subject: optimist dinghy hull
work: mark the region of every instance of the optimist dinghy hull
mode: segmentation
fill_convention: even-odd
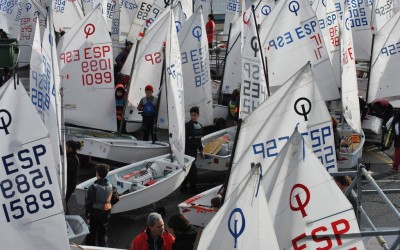
[[[81,216],[77,215],[66,215],[65,217],[67,229],[68,236],[70,243],[79,244],[81,244],[89,233],[89,229],[87,225]]]
[[[349,143],[349,144],[346,149],[341,148],[340,151],[338,158],[337,164],[339,169],[346,169],[351,168],[357,165],[361,161],[364,143],[365,143],[365,136],[363,132],[361,135],[351,132],[353,131],[349,128],[345,128],[344,130],[340,130],[340,128],[338,128],[339,132],[340,132],[341,136],[345,137]]]
[[[218,195],[218,191],[221,189],[222,185],[220,185],[215,187],[192,197],[179,204],[178,207],[181,214],[185,215],[188,220],[189,220],[190,224],[197,226],[204,227],[209,223],[216,213],[216,211],[211,208],[211,200]]]
[[[204,147],[205,158],[198,156],[196,161],[196,165],[199,169],[203,169],[215,171],[227,171],[231,155],[231,150],[233,146],[233,142],[236,134],[236,127],[231,127],[229,128],[217,131],[202,138],[202,142]]]
[[[117,190],[120,196],[119,202],[113,206],[111,213],[120,213],[136,209],[156,202],[170,194],[179,187],[188,173],[195,158],[185,155],[185,166],[182,168],[175,159],[171,162],[170,154],[166,154],[122,167],[109,172],[107,178]],[[78,204],[84,205],[87,190],[94,182],[97,178],[93,178],[77,185],[75,192]]]

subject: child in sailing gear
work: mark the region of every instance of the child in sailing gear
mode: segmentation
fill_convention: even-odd
[[[110,214],[112,206],[111,202],[113,194],[113,188],[106,178],[109,171],[109,166],[106,164],[97,164],[95,167],[97,180],[89,187],[87,195],[87,199],[85,207],[86,211],[86,218],[89,218],[87,222],[90,227],[90,233],[87,238],[86,243],[89,245],[96,245],[96,241],[97,239],[98,246],[107,247],[107,233],[109,221]]]
[[[145,90],[146,96],[141,99],[137,108],[141,113],[143,118],[142,118],[143,140],[144,141],[148,141],[149,137],[150,133],[151,135],[153,143],[157,140],[156,135],[153,133],[155,118],[157,110],[157,97],[152,96],[153,92],[153,87],[150,85],[146,85]]]
[[[117,84],[117,85],[115,89],[115,98],[116,108],[117,124],[117,128],[119,131],[121,123],[123,120],[123,112],[126,99],[125,89],[123,84]],[[123,133],[125,129],[123,127],[122,131]]]
[[[201,157],[204,158],[203,147],[201,140],[202,136],[202,125],[198,122],[199,114],[199,107],[191,107],[190,112],[191,120],[185,124],[185,154],[193,157],[197,160],[197,150],[201,151]],[[182,183],[180,189],[181,192],[184,193],[187,191],[187,183],[190,182],[190,193],[195,194],[199,192],[197,189],[197,167],[194,160],[188,174]]]

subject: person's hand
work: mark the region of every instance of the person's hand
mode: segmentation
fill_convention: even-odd
[[[90,223],[90,219],[86,219],[85,221],[88,226]]]

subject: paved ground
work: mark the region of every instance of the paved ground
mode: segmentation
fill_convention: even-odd
[[[370,169],[375,180],[382,189],[397,189],[395,193],[391,193],[387,195],[396,209],[400,212],[400,192],[399,188],[400,180],[400,173],[393,174],[390,170],[393,156],[393,149],[383,152],[373,145],[366,144],[364,150],[363,157],[363,161],[370,164]],[[109,247],[128,249],[133,238],[145,228],[147,215],[154,210],[155,206],[151,205],[139,209],[124,213],[112,215],[109,230]],[[389,208],[377,194],[370,193],[362,195],[362,204],[370,219],[376,227],[380,227],[391,228],[400,226],[399,219],[396,215],[391,212]],[[175,191],[163,200],[157,202],[156,206],[163,206],[166,210],[166,221],[171,214],[179,212],[177,206],[181,202],[193,195],[185,194]],[[199,190],[203,191],[222,183],[225,177],[225,173],[218,173],[207,171],[199,171]],[[80,177],[80,181],[86,180],[94,175],[93,166],[81,169]],[[73,195],[69,205],[71,213],[83,215],[83,211],[81,207],[77,207]],[[375,238],[369,238],[368,249],[381,249],[377,244]],[[374,188],[363,179],[363,189],[370,190]],[[367,228],[368,226],[365,219],[361,219],[361,228]],[[385,238],[388,242],[392,242],[396,238],[393,236],[386,236]],[[139,139],[141,134],[135,134]],[[162,131],[161,139],[165,136]]]

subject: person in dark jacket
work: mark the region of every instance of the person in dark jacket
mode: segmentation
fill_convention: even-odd
[[[190,109],[191,120],[185,124],[185,154],[194,157],[195,161],[193,162],[189,172],[182,183],[180,189],[180,193],[187,193],[187,184],[189,181],[190,187],[190,193],[195,194],[199,193],[197,186],[197,167],[195,163],[197,156],[197,151],[199,150],[202,158],[204,158],[203,147],[201,140],[202,136],[202,125],[198,122],[199,114],[199,108],[195,106]]]
[[[111,201],[113,188],[106,178],[109,171],[109,165],[100,163],[95,166],[97,179],[94,184],[89,187],[87,195],[87,199],[85,207],[86,211],[86,218],[90,218],[87,221],[90,227],[90,232],[86,240],[86,244],[95,246],[97,239],[98,246],[107,247],[107,233],[111,208]]]
[[[396,114],[395,114],[394,118],[392,122],[394,137],[394,156],[392,168],[392,171],[397,173],[399,171],[400,159],[400,112]]]
[[[137,108],[138,110],[142,115],[142,123],[143,137],[143,141],[148,141],[150,135],[151,135],[153,144],[157,139],[157,137],[154,131],[154,126],[156,114],[158,110],[157,103],[158,98],[154,96],[153,95],[154,90],[152,86],[150,84],[145,87],[145,92],[146,96],[141,99],[139,103]]]
[[[171,216],[168,221],[168,226],[172,231],[175,236],[175,241],[173,245],[173,250],[190,250],[194,248],[195,240],[196,242],[197,232],[198,234],[197,229],[190,225],[188,219],[182,214],[178,213]]]
[[[78,172],[80,165],[79,159],[77,155],[77,150],[81,150],[81,143],[77,141],[70,140],[66,142],[67,164],[67,178],[66,199],[66,204],[68,204],[68,202],[71,196],[74,191],[77,184]]]

